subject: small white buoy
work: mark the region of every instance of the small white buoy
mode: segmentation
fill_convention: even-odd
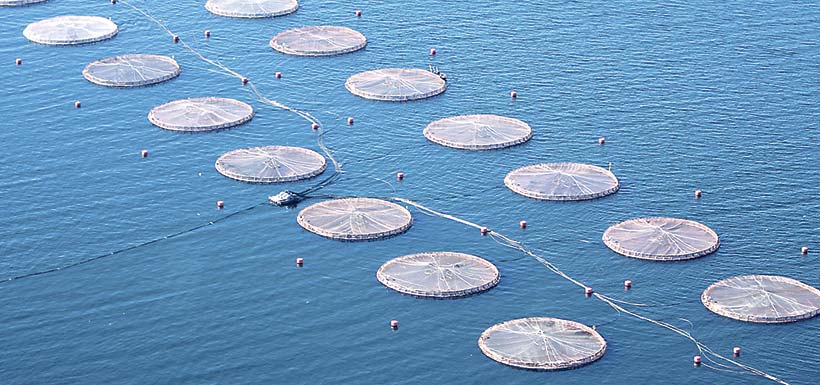
[[[361,10],[357,10],[356,9],[355,14],[357,17],[361,17],[362,16],[362,12]]]
[[[149,154],[148,150],[142,150],[141,153],[141,157],[143,158],[147,158]]]
[[[481,235],[485,236],[486,235],[489,233],[489,229],[486,227],[481,227],[480,231]]]
[[[178,43],[180,39],[178,35],[173,35],[172,38],[174,43]]]
[[[733,353],[734,357],[739,357],[741,353],[741,348],[739,347],[734,347],[733,349]]]
[[[391,320],[390,323],[390,327],[395,330],[396,329],[398,329],[398,325],[399,325],[397,320]]]
[[[630,289],[632,286],[632,281],[630,280],[625,280],[624,282],[624,286],[626,289]]]
[[[588,298],[589,297],[594,293],[594,290],[590,287],[586,287],[585,290],[585,294]]]
[[[210,30],[205,30],[204,32],[204,36],[207,38],[210,38],[211,34]]]
[[[522,229],[526,229],[528,225],[527,221],[523,220],[519,222],[519,227]]]
[[[304,259],[302,258],[296,258],[296,264],[298,267],[302,267],[304,263]]]
[[[21,58],[17,58],[15,62],[18,66],[22,65],[22,60]]]
[[[403,172],[398,172],[396,175],[396,177],[398,181],[402,181],[404,179],[405,175]]]
[[[313,131],[314,130],[318,130],[319,128],[319,127],[318,123],[312,123],[311,127]]]
[[[281,79],[282,77],[282,73],[280,72],[275,72],[275,78],[277,79]]]
[[[347,124],[349,125],[353,125],[354,123],[354,119],[353,117],[349,117],[347,120]]]
[[[224,208],[224,201],[219,200],[219,201],[216,202],[217,208],[221,210],[222,209]]]
[[[81,102],[79,101],[75,101],[74,104],[75,108],[81,108]]]
[[[516,99],[517,97],[517,93],[516,91],[512,91],[510,92],[510,96],[512,99]]]
[[[249,81],[247,77],[242,77],[241,80],[242,84],[245,85],[249,82],[247,81]]]
[[[699,367],[701,365],[702,361],[702,357],[700,356],[694,356],[693,358],[693,362],[695,367]]]
[[[702,192],[701,190],[697,190],[696,189],[695,194],[696,199],[700,199],[702,196]]]
[[[606,141],[605,137],[600,137],[598,140],[599,145],[604,145]]]
[[[801,252],[803,255],[807,255],[809,251],[809,248],[804,246],[804,247],[801,248]]]
[[[430,50],[430,54],[431,56],[435,56],[437,54],[437,50],[435,48],[431,48]]]

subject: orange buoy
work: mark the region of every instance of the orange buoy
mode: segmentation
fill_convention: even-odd
[[[173,35],[172,38],[174,43],[178,43],[180,39],[178,35]]]
[[[741,348],[739,347],[734,347],[733,349],[733,353],[734,357],[739,357],[741,353]]]
[[[206,30],[204,31],[204,35],[206,38],[210,38],[211,34],[211,31],[210,30]]]
[[[600,137],[598,140],[599,145],[604,145],[606,141],[605,137]]]
[[[528,225],[527,221],[523,220],[521,221],[520,221],[519,225],[521,229],[526,229]]]
[[[15,61],[16,65],[22,65],[22,60],[21,58],[17,58]]]
[[[809,251],[809,248],[804,246],[804,247],[801,248],[801,252],[803,255],[807,255]]]
[[[356,9],[355,14],[357,17],[361,17],[362,16],[362,12],[361,10],[357,10]]]
[[[431,48],[430,50],[430,54],[431,56],[435,56],[437,54],[437,50],[435,48]]]
[[[517,97],[517,93],[516,91],[512,91],[510,92],[510,96],[512,99],[516,99]]]
[[[398,321],[396,320],[391,320],[390,323],[390,327],[395,330],[396,329],[398,328]]]
[[[275,74],[275,78],[277,79],[281,79],[282,77],[282,73],[280,72],[276,72]]]
[[[701,365],[702,361],[702,357],[700,356],[694,356],[693,359],[694,366],[698,367]]]
[[[147,158],[149,154],[148,150],[142,150],[141,153],[141,157],[143,158]]]
[[[224,201],[219,200],[219,201],[216,202],[217,208],[219,209],[223,209],[224,207]]]
[[[405,175],[403,172],[398,172],[396,175],[396,177],[398,181],[402,181],[404,179]]]
[[[312,123],[311,127],[313,130],[317,130],[319,129],[319,125],[316,123]]]
[[[75,101],[74,104],[75,108],[81,108],[81,102],[79,101]]]
[[[700,190],[696,190],[694,194],[695,194],[696,199],[700,199],[702,196],[702,191]]]
[[[625,280],[624,282],[624,286],[626,289],[630,289],[632,286],[632,281],[630,280]]]
[[[349,125],[353,125],[354,123],[354,119],[353,117],[349,117],[347,120],[347,124]]]
[[[304,263],[304,259],[302,258],[296,258],[296,264],[298,267],[302,267]]]

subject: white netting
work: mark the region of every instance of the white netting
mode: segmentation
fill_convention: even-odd
[[[329,238],[341,240],[372,240],[400,234],[408,230],[412,224],[412,216],[408,210],[394,203],[378,199],[366,198],[343,198],[317,203],[302,210],[298,215],[297,222],[305,229],[319,235]]]
[[[238,100],[212,97],[197,98],[178,100],[158,106],[150,111],[148,118],[153,124],[168,130],[193,132],[198,131],[208,131],[229,128],[242,124],[252,119],[254,112],[251,106]]]
[[[497,324],[484,331],[479,339],[479,347],[485,355],[496,361],[512,366],[529,369],[544,370],[557,370],[575,368],[596,361],[604,355],[607,345],[605,340],[594,330],[584,325],[571,321],[542,317],[536,317],[512,320]]]
[[[216,161],[215,166],[218,172],[230,178],[246,182],[257,183],[272,183],[291,182],[311,178],[321,174],[326,168],[326,161],[324,157],[314,151],[302,148],[283,146],[268,146],[234,150],[223,155]]]
[[[48,0],[0,0],[0,6],[20,6],[29,5],[44,2]]]
[[[718,235],[708,227],[697,222],[673,218],[653,217],[655,218],[638,218],[619,223],[608,228],[603,235],[603,241],[611,249],[620,254],[635,258],[662,261],[675,261],[693,259],[709,254],[717,250],[720,244]]]
[[[788,277],[757,275],[735,277],[720,281],[712,285],[705,290],[701,297],[702,302],[709,310],[726,317],[747,322],[766,323],[782,323],[793,322],[813,317],[820,314],[820,290]]]
[[[102,17],[92,16],[58,16],[29,24],[23,31],[24,36],[30,41],[42,44],[53,45],[69,45],[82,44],[96,42],[108,39],[114,36],[118,33],[118,26],[110,20]]]
[[[400,257],[387,262],[377,271],[377,279],[384,285],[401,293],[424,297],[447,298],[467,296],[488,290],[498,284],[500,277],[498,269],[490,262],[478,257],[466,254],[449,252],[431,252],[408,255]]]
[[[180,72],[180,67],[174,59],[165,56],[142,54],[128,54],[94,61],[85,67],[83,75],[86,79],[96,84],[114,87],[131,87],[151,85],[163,82],[177,77]]]
[[[359,73],[352,76],[346,81],[346,88],[352,93],[363,98],[386,101],[406,101],[427,98],[440,94],[446,90],[448,84],[440,76],[429,71],[418,69],[387,68]]]
[[[514,192],[534,199],[562,201],[573,201],[593,199],[612,194],[618,191],[620,187],[619,181],[610,171],[596,166],[574,163],[547,163],[522,167],[509,173],[504,180],[505,185]]]
[[[288,30],[275,35],[270,42],[271,48],[286,54],[302,56],[326,56],[342,54],[356,51],[365,47],[367,43],[365,36],[351,28],[336,26],[308,26]]]
[[[205,6],[207,10],[214,14],[222,16],[242,18],[263,18],[280,16],[292,13],[298,9],[299,5],[296,0],[208,0]]]
[[[454,148],[469,150],[484,150],[497,149],[512,146],[526,142],[532,137],[532,128],[524,122],[516,119],[495,115],[480,114],[478,115],[464,115],[447,118],[435,121],[429,124],[423,132],[426,138],[435,143]]]

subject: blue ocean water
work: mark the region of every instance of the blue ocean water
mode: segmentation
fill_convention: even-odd
[[[814,1],[517,1],[303,1],[298,13],[274,19],[244,20],[212,16],[198,0],[165,1],[132,1],[161,20],[190,45],[250,78],[268,97],[314,114],[330,129],[324,140],[344,166],[344,178],[322,192],[335,195],[402,196],[511,235],[595,290],[628,301],[665,305],[640,309],[643,314],[678,325],[719,353],[730,355],[733,346],[743,347],[741,361],[794,384],[813,384],[820,375],[820,320],[781,325],[751,325],[716,316],[700,305],[699,294],[714,281],[740,274],[778,274],[820,286],[817,254],[799,255],[803,245],[820,251],[819,133],[820,125],[820,9]],[[614,311],[528,257],[483,237],[474,229],[413,210],[415,226],[405,235],[377,242],[341,244],[303,231],[295,222],[298,210],[262,206],[203,229],[63,271],[0,284],[0,382],[4,384],[590,384],[753,384],[770,382],[747,374],[692,367],[695,345],[679,335]],[[294,114],[262,104],[236,79],[224,76],[173,42],[157,25],[125,5],[101,0],[53,0],[36,6],[0,9],[0,85],[3,224],[0,228],[0,279],[60,267],[187,229],[261,202],[284,187],[298,191],[314,181],[280,187],[237,183],[218,174],[212,164],[226,150],[257,145],[292,145],[318,149],[309,124]],[[551,316],[596,325],[609,344],[603,359],[577,370],[549,373],[512,369],[484,357],[476,343],[481,332],[494,323],[527,316]],[[484,294],[453,301],[422,300],[393,293],[379,284],[374,273],[383,262],[404,254],[437,250],[473,253],[496,263],[503,277],[499,286]],[[613,223],[649,214],[700,220],[720,234],[723,245],[714,255],[683,263],[652,263],[618,256],[603,245],[600,234]],[[513,168],[544,161],[576,161],[611,167],[623,184],[620,192],[604,199],[577,203],[536,202],[514,194],[503,186],[503,176]],[[427,142],[420,132],[432,120],[466,113],[494,113],[526,120],[534,129],[534,140],[515,148],[486,152],[456,151]],[[202,96],[228,96],[253,104],[258,114],[249,124],[216,134],[186,135],[157,129],[145,117],[152,107],[171,100]],[[381,103],[358,98],[345,91],[344,80],[356,72],[384,67],[428,67],[430,47],[439,50],[432,62],[448,74],[451,87],[441,96],[412,103]],[[136,89],[109,89],[86,82],[80,72],[92,60],[129,52],[175,55],[183,74],[168,84]],[[295,58],[270,50],[268,40],[282,29],[315,24],[343,25],[362,31],[370,40],[366,50],[333,58]],[[121,33],[109,42],[73,47],[49,47],[29,43],[21,34],[27,23],[67,13],[112,17]],[[623,279],[635,281],[633,290],[623,293]],[[393,182],[397,170],[408,174],[404,183]],[[400,319],[400,330],[389,330],[389,319]],[[525,232],[516,227],[522,218],[531,224]],[[293,266],[296,256],[306,259],[303,269]],[[705,191],[702,200],[692,199],[695,188]],[[226,210],[216,211],[215,200],[225,200]],[[345,125],[347,115],[357,118],[354,127]]]

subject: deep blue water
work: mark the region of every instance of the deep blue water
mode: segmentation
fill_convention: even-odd
[[[268,97],[315,114],[330,129],[325,139],[346,170],[342,180],[322,192],[335,195],[402,196],[512,235],[596,290],[625,300],[666,305],[640,311],[691,330],[693,335],[720,353],[730,355],[732,346],[743,347],[741,361],[795,384],[813,384],[820,375],[820,319],[784,325],[752,325],[717,316],[700,305],[699,294],[713,281],[741,274],[779,274],[820,287],[817,253],[800,256],[802,245],[820,251],[820,149],[820,7],[813,1],[575,1],[304,1],[296,14],[268,20],[239,20],[209,15],[201,1],[134,1],[166,24],[189,44],[252,79]],[[696,348],[687,340],[649,323],[618,314],[529,258],[479,235],[476,230],[413,210],[415,226],[402,236],[376,242],[339,244],[304,231],[296,223],[297,210],[263,206],[203,229],[71,269],[0,284],[0,383],[7,384],[624,384],[769,384],[754,376],[691,367]],[[220,176],[212,166],[217,156],[231,149],[261,145],[294,145],[317,149],[315,132],[297,115],[259,103],[237,79],[224,76],[175,44],[159,27],[125,5],[101,0],[53,0],[37,6],[0,10],[0,96],[2,177],[0,187],[5,219],[0,226],[0,279],[62,266],[193,227],[263,201],[283,188],[298,190],[314,182],[277,186],[242,184]],[[476,343],[481,332],[496,322],[527,316],[553,316],[598,326],[609,345],[602,360],[577,370],[549,373],[510,369],[483,356]],[[453,301],[422,300],[397,294],[379,285],[374,273],[383,262],[401,255],[433,249],[473,253],[494,262],[503,274],[500,286],[484,294]],[[720,234],[722,243],[718,253],[686,263],[655,263],[622,257],[608,250],[599,239],[608,225],[648,214],[676,216],[704,222]],[[604,199],[578,203],[538,202],[513,194],[503,186],[503,176],[516,167],[543,161],[574,161],[612,167],[623,184],[620,192]],[[511,149],[472,153],[427,143],[421,132],[431,120],[465,113],[494,113],[526,120],[535,130],[533,141]],[[356,72],[389,66],[427,68],[431,46],[439,51],[433,62],[447,72],[451,86],[442,96],[411,103],[381,103],[358,98],[345,91],[344,80]],[[152,107],[171,100],[199,96],[233,97],[250,103],[258,110],[254,121],[232,130],[202,135],[177,134],[153,127],[145,117]],[[137,89],[109,89],[86,82],[80,72],[89,61],[128,52],[174,55],[184,72],[169,84]],[[294,58],[270,50],[268,40],[280,30],[314,23],[354,27],[370,39],[365,51],[331,58]],[[108,42],[74,47],[49,47],[29,43],[21,34],[27,23],[67,13],[108,16],[120,25],[120,34]],[[632,291],[622,292],[624,278],[636,282]],[[408,175],[403,183],[392,182],[399,169]],[[397,333],[387,326],[394,317],[402,323]],[[227,209],[218,213],[213,202],[224,199]],[[305,268],[295,268],[294,257],[305,257]],[[516,227],[522,218],[531,224],[525,232]],[[357,118],[354,127],[344,125],[346,116]],[[692,198],[695,188],[705,192],[702,200]],[[148,160],[138,157],[141,149],[152,151]]]

